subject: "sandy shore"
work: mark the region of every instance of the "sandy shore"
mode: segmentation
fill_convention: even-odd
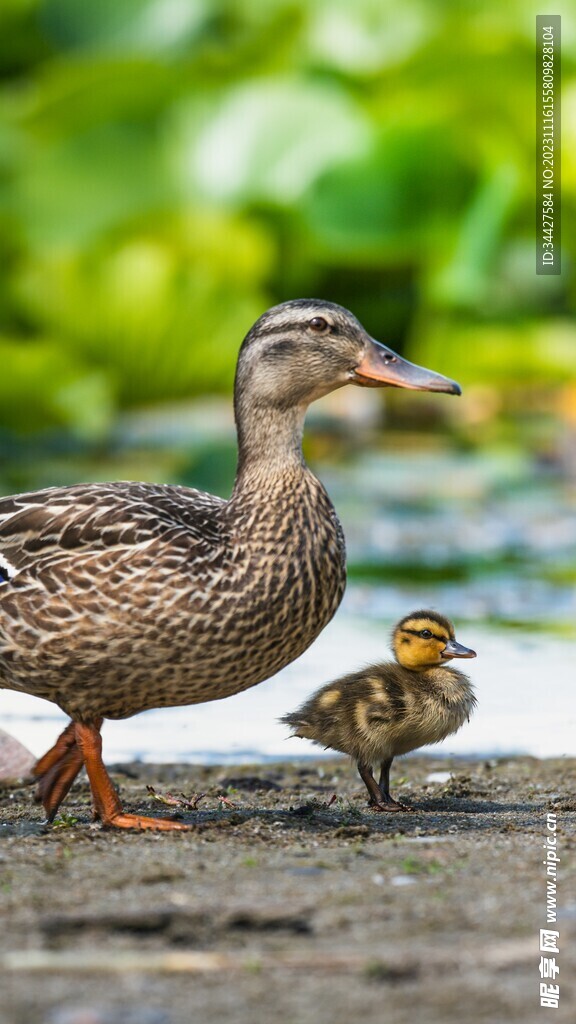
[[[47,829],[27,787],[2,790],[0,859],[2,1024],[258,1024],[274,1020],[288,1024],[348,1024],[354,1021],[437,1024],[572,1021],[576,1003],[575,760],[513,759],[456,761],[415,757],[396,765],[392,791],[415,808],[412,813],[376,814],[367,809],[362,785],[346,760],[229,767],[119,765],[112,773],[128,809],[168,816],[175,810],[157,798],[184,793],[193,807],[175,809],[196,828],[188,834],[121,834],[92,825],[87,783],[76,784],[56,825]],[[558,923],[547,927],[559,930],[559,1008],[541,1008],[539,930],[546,927],[546,820],[555,821],[558,856]]]

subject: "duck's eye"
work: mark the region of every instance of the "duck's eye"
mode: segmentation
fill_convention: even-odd
[[[428,639],[432,638],[433,634],[432,633],[429,629],[425,629],[420,631],[420,636],[424,639]]]
[[[326,333],[330,330],[330,326],[326,320],[322,317],[313,317],[309,322],[309,326],[314,332],[319,333]]]

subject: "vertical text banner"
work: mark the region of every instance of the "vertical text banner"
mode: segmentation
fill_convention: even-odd
[[[536,273],[540,275],[559,275],[561,271],[561,35],[561,17],[557,15],[541,15],[536,17]]]

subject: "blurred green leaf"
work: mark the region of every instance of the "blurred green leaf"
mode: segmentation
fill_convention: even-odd
[[[170,195],[166,178],[162,171],[161,158],[150,132],[135,125],[103,125],[87,132],[42,148],[22,170],[12,195],[11,212],[16,216],[27,239],[34,247],[82,244],[95,234],[127,220],[136,213],[167,202]]]
[[[203,23],[209,6],[206,0],[120,0],[81,0],[45,0],[42,11],[42,22],[50,38],[61,47],[103,52],[171,52],[180,50],[189,43]]]
[[[113,383],[104,373],[92,373],[81,361],[65,351],[58,343],[48,339],[28,342],[0,337],[0,406],[3,421],[26,433],[31,433],[47,426],[66,427],[87,438],[98,437],[109,428],[112,409]]]
[[[470,171],[447,140],[440,151],[437,142],[439,129],[412,130],[397,127],[383,132],[369,153],[330,170],[311,188],[303,204],[311,245],[332,259],[350,258],[395,263],[420,257],[422,246],[432,244],[440,230],[446,235],[465,202],[473,181]]]
[[[473,324],[460,320],[438,320],[423,328],[410,347],[412,356],[426,365],[439,366],[463,384],[486,384],[503,388],[522,388],[530,384],[543,387],[565,383],[574,379],[574,354],[576,350],[576,328],[572,322],[557,320],[553,322],[522,322],[510,324]]]
[[[44,331],[60,330],[60,346],[73,358],[80,354],[88,364],[111,373],[117,382],[120,401],[131,403],[198,393],[231,383],[236,353],[246,331],[268,301],[259,291],[259,282],[274,254],[265,234],[247,220],[206,214],[167,222],[161,231],[134,230],[131,238],[125,237],[79,253],[62,250],[44,252],[23,266],[14,286],[21,307]]]
[[[487,173],[468,206],[458,228],[453,252],[448,255],[447,264],[431,276],[429,290],[432,300],[443,306],[465,306],[478,303],[486,298],[491,277],[494,273],[504,234],[506,219],[510,214],[518,189],[517,176],[513,165],[498,165],[493,171]]]
[[[370,138],[369,125],[361,110],[339,85],[332,83],[270,78],[265,84],[258,80],[237,85],[205,114],[205,124],[199,128],[195,109],[187,124],[186,108],[182,109],[180,118],[182,175],[212,200],[244,202],[252,200],[272,200],[282,205],[294,203],[311,183],[327,168],[354,153],[363,152]]]

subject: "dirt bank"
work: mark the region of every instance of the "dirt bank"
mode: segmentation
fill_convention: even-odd
[[[576,760],[515,759],[460,761],[410,757],[396,766],[392,792],[414,806],[414,812],[388,815],[369,812],[360,782],[346,760],[232,767],[122,765],[112,772],[128,809],[167,816],[174,811],[146,790],[151,785],[158,796],[186,794],[189,804],[180,813],[197,827],[189,834],[120,834],[91,823],[88,785],[79,782],[65,804],[66,815],[55,827],[45,828],[29,787],[2,791],[0,862],[1,879],[3,1000],[0,1019],[7,1024],[252,1024],[274,1020],[288,1024],[349,1024],[353,1021],[429,1024],[572,1021],[576,996],[575,800]],[[539,930],[546,927],[545,843],[549,813],[556,815],[558,857],[558,928],[560,1002],[558,1010],[540,1008]]]

